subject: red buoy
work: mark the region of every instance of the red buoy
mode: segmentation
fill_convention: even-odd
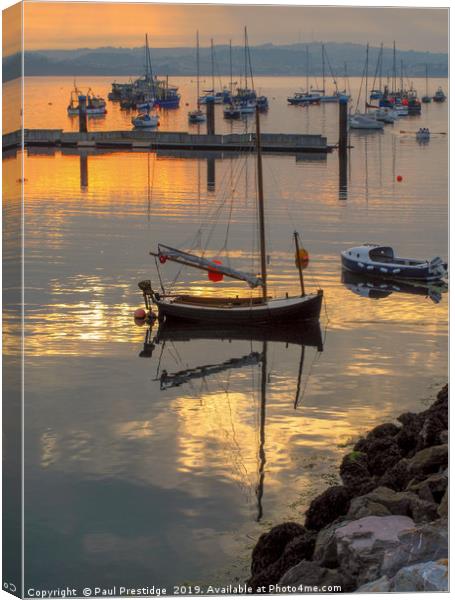
[[[398,176],[396,178],[398,182],[401,182],[403,179],[404,178],[400,175],[396,175]]]
[[[134,313],[134,318],[140,320],[145,320],[146,316],[146,311],[142,308],[138,308],[140,309],[136,309]]]
[[[216,267],[212,270],[211,268],[208,272],[208,277],[210,281],[215,282],[219,282],[223,280],[223,273],[217,272]],[[218,260],[214,260],[212,261],[214,265],[220,265],[223,263],[222,262]]]
[[[160,255],[159,258],[159,262],[162,264],[166,263],[167,259],[167,256],[163,255]]]

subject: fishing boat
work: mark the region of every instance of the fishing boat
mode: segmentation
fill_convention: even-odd
[[[342,267],[356,273],[374,275],[382,278],[427,281],[438,281],[447,277],[447,264],[439,256],[432,259],[404,258],[396,256],[392,247],[373,244],[366,244],[350,248],[341,252]]]
[[[81,93],[77,88],[75,82],[74,84],[74,88],[70,93],[70,99],[69,103],[67,107],[67,111],[68,115],[73,116],[78,115],[79,113],[79,97]]]
[[[193,124],[197,124],[206,121],[206,117],[205,113],[200,109],[200,89],[199,91],[200,83],[200,73],[199,44],[199,33],[197,30],[196,37],[196,56],[197,74],[196,78],[197,84],[196,100],[197,104],[197,109],[193,110],[188,113],[188,117],[189,123]]]
[[[91,89],[89,89],[86,95],[86,105],[85,109],[88,116],[103,115],[107,114],[106,102],[103,98],[93,93]],[[82,93],[75,86],[70,95],[70,101],[67,110],[68,115],[75,116],[79,114],[79,97]]]
[[[432,99],[433,98],[429,95],[428,88],[428,64],[426,64],[425,73],[425,79],[426,85],[425,90],[425,94],[421,99],[422,103],[431,103]]]
[[[446,96],[442,88],[443,87],[438,87],[438,88],[433,97],[433,101],[439,103],[445,102],[446,98]]]
[[[156,113],[144,112],[146,113],[141,113],[135,117],[132,118],[132,123],[135,128],[156,128],[159,124],[159,115]]]
[[[296,252],[296,265],[299,271],[301,290],[300,295],[294,296],[273,297],[268,294],[267,269],[267,254],[263,180],[263,172],[260,127],[260,112],[256,108],[256,126],[257,192],[257,211],[260,247],[260,274],[244,272],[213,261],[201,256],[159,243],[157,250],[150,253],[155,257],[158,271],[168,261],[207,271],[213,277],[227,277],[245,282],[253,289],[260,289],[260,294],[241,297],[237,296],[220,297],[202,296],[187,294],[170,294],[162,287],[161,294],[153,289],[149,280],[140,282],[139,286],[143,294],[146,309],[150,313],[153,305],[157,306],[159,319],[179,319],[196,322],[219,324],[243,325],[264,324],[304,320],[318,320],[324,295],[322,289],[308,295],[305,290],[303,276],[303,263],[305,255],[299,244],[299,235],[294,233]]]

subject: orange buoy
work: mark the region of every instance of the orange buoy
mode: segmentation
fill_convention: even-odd
[[[396,175],[398,176],[396,178],[398,182],[401,182],[403,179],[404,178],[400,175]]]
[[[145,320],[146,316],[146,311],[142,308],[140,308],[135,310],[134,315],[135,320]]]
[[[300,248],[298,252],[296,252],[295,263],[297,268],[298,267],[300,266],[303,270],[304,269],[308,266],[309,262],[309,255],[306,249],[304,248]]]
[[[210,281],[214,282],[218,282],[222,281],[224,277],[223,275],[224,274],[217,271],[216,267],[214,268],[209,270],[208,273],[208,277]],[[211,262],[215,265],[220,265],[223,263],[222,262],[218,260],[214,260]]]

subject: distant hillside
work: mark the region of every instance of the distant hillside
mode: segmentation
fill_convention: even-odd
[[[25,75],[31,76],[60,75],[76,76],[87,75],[136,76],[144,72],[144,48],[123,48],[105,47],[94,49],[58,50],[49,50],[26,52],[24,57]],[[254,75],[304,75],[306,63],[306,44],[297,44],[276,46],[271,43],[251,48]],[[397,50],[396,56],[397,76],[400,76],[401,61],[403,61],[404,76],[409,78],[424,76],[426,63],[431,77],[445,77],[448,73],[448,54]],[[337,76],[343,76],[346,67],[349,76],[361,76],[365,63],[365,47],[358,44],[336,43],[327,43],[326,73],[329,77],[331,71]],[[181,48],[152,48],[151,53],[154,71],[161,75],[195,75],[195,49],[190,46]],[[215,46],[216,75],[229,75],[229,47],[225,45]],[[322,71],[321,58],[321,43],[314,42],[309,45],[310,75],[320,76]],[[3,71],[4,81],[18,77],[20,72],[20,55],[14,55],[3,60]],[[244,52],[243,47],[237,46],[232,50],[234,79],[238,77],[243,71]],[[200,69],[202,75],[209,75],[211,71],[210,48],[200,48]],[[383,77],[392,74],[393,64],[393,56],[392,49],[386,47],[383,58]],[[369,73],[372,77],[375,72],[379,48],[370,48]]]

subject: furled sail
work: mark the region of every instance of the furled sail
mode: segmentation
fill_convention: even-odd
[[[245,281],[253,288],[263,285],[262,279],[256,275],[236,270],[224,265],[215,263],[207,259],[161,244],[159,244],[157,253],[151,252],[151,254],[158,257],[161,263],[165,263],[167,259],[178,263],[208,271],[222,274],[234,279]]]

